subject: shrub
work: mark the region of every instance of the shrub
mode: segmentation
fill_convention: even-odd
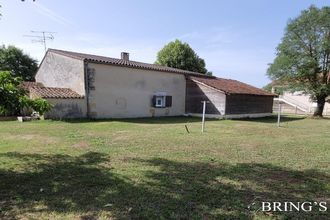
[[[29,105],[28,103],[29,107],[30,107],[35,111],[39,113],[40,115],[44,115],[45,112],[50,111],[53,106],[46,100],[41,98],[36,98],[38,99],[30,99],[29,101]]]

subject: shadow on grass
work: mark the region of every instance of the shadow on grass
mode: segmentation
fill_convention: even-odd
[[[45,155],[10,153],[0,154],[0,160],[18,160],[23,170],[15,171],[0,169],[0,219],[16,219],[28,216],[35,218],[47,218],[49,213],[60,215],[72,214],[77,215],[82,219],[97,219],[102,212],[103,217],[119,219],[125,218],[134,219],[252,219],[258,207],[246,208],[254,201],[323,201],[330,197],[327,185],[330,181],[330,177],[315,170],[301,171],[290,170],[268,164],[239,164],[235,165],[211,163],[178,162],[160,158],[156,158],[148,160],[134,159],[130,162],[146,167],[143,179],[137,182],[119,174],[109,167],[111,161],[107,155],[93,152],[89,152],[83,155],[75,157],[63,155]],[[313,212],[309,213],[299,212],[285,213],[281,212],[272,214],[277,217],[304,219],[326,219],[328,213]]]
[[[88,119],[72,119],[64,120],[65,122],[72,123],[80,123],[101,122],[124,122],[129,123],[150,124],[174,124],[183,123],[200,122],[202,118],[194,117],[175,116],[171,117],[157,117],[141,118],[137,118],[117,119],[94,119],[96,120]],[[218,121],[218,119],[205,119],[208,121]]]

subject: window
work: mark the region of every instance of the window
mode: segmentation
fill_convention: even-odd
[[[156,96],[156,102],[155,107],[165,107],[165,96]]]
[[[154,95],[152,101],[152,106],[157,108],[161,108],[170,107],[172,106],[172,96],[168,96],[164,93],[158,93]]]

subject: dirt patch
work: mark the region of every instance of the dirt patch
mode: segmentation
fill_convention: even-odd
[[[88,143],[85,141],[80,141],[71,146],[74,148],[78,148],[85,149],[89,147]]]

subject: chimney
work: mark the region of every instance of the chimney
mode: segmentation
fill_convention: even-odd
[[[121,52],[121,59],[128,61],[129,61],[129,53],[127,52]]]

